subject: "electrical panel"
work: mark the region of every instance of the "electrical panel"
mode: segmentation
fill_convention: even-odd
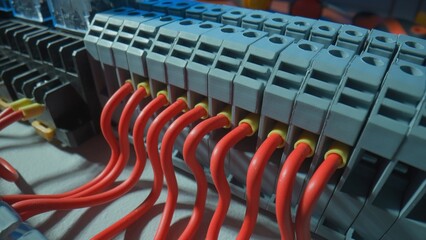
[[[348,25],[250,9],[188,1],[172,1],[150,0],[136,2],[137,10],[129,5],[101,12],[89,0],[81,4],[50,0],[56,27],[85,33],[84,37],[39,25],[11,19],[0,22],[0,67],[1,75],[0,96],[3,102],[10,102],[23,97],[32,98],[46,106],[47,111],[31,122],[42,134],[70,146],[77,145],[98,131],[99,105],[104,106],[113,93],[130,78],[134,87],[143,82],[149,82],[152,99],[163,90],[167,91],[171,103],[185,95],[190,109],[207,98],[209,116],[215,116],[228,106],[232,110],[232,129],[248,115],[253,114],[259,119],[258,132],[232,147],[225,163],[226,174],[233,194],[242,199],[246,199],[246,178],[248,166],[255,152],[277,123],[288,126],[285,147],[274,152],[266,167],[261,184],[260,207],[275,214],[275,190],[280,169],[299,137],[305,134],[313,135],[316,140],[315,154],[303,163],[297,175],[290,207],[295,211],[308,181],[322,162],[327,151],[336,141],[350,149],[346,167],[340,169],[331,177],[314,210],[310,230],[325,239],[421,239],[426,232],[426,165],[424,161],[426,138],[426,40]],[[200,161],[208,175],[209,159],[214,147],[229,130],[223,128],[203,139],[202,149],[196,149]],[[191,173],[183,160],[183,140],[176,142],[173,158],[175,166]],[[191,128],[186,128],[178,138],[185,139]],[[140,110],[148,103],[143,101]],[[60,12],[55,4],[62,6]]]

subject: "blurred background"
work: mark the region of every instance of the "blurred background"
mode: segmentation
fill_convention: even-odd
[[[426,38],[426,0],[322,0],[275,0],[271,1],[267,0],[242,0],[220,1],[211,1],[199,0],[203,2],[211,2],[219,4],[236,5],[248,8],[261,9],[318,19],[326,20],[341,23],[351,24],[371,29],[373,28],[397,34],[405,34],[422,38]]]

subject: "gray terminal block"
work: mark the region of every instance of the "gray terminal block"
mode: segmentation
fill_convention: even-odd
[[[210,8],[215,7],[215,5],[213,4],[203,3],[199,3],[190,7],[185,10],[185,14],[186,18],[198,19],[201,20],[202,18],[202,13],[206,11]]]
[[[413,124],[410,128],[408,133],[395,158],[405,163],[415,167],[422,170],[422,171],[426,172],[426,161],[423,159],[426,155],[426,148],[423,146],[426,146],[426,100],[423,100],[423,105],[416,117]]]
[[[285,35],[288,36],[295,38],[297,40],[304,39],[308,39],[310,34],[311,29],[317,20],[301,17],[295,17],[291,18],[287,26],[286,27]]]
[[[235,106],[254,113],[260,113],[264,88],[271,75],[272,70],[281,51],[293,42],[293,38],[275,34],[269,37],[265,37],[254,43],[249,47],[244,59],[243,60],[240,68],[234,80],[233,103]]]
[[[356,229],[351,229],[351,225],[363,207],[367,199],[372,193],[372,189],[374,189],[378,181],[383,178],[384,171],[389,169],[395,165],[395,163],[374,153],[367,151],[360,146],[360,144],[356,144],[352,152],[347,165],[326,208],[321,217],[316,232],[322,236],[324,236],[328,239],[344,239],[346,234],[358,230]],[[375,228],[371,222],[369,227]]]
[[[88,52],[95,60],[99,60],[99,57],[97,47],[97,42],[98,42],[105,27],[109,18],[112,16],[119,14],[122,12],[126,12],[130,10],[132,10],[128,8],[116,8],[118,9],[114,9],[100,13],[97,13],[92,21],[92,22],[84,38],[84,40],[85,46]]]
[[[323,44],[326,48],[330,45],[334,45],[336,41],[338,32],[340,28],[343,25],[323,20],[318,20],[312,27],[311,32],[309,38],[310,41],[317,42]]]
[[[250,13],[243,17],[242,20],[241,26],[244,28],[260,30],[264,29],[263,28],[263,23],[268,19],[269,19],[272,14],[268,12],[264,11],[257,10]]]
[[[199,94],[206,96],[208,95],[208,75],[215,60],[218,56],[219,51],[223,41],[228,40],[232,41],[235,37],[238,32],[244,31],[244,29],[239,27],[231,26],[224,26],[205,33],[201,36],[189,61],[187,64],[188,84],[188,89]]]
[[[182,31],[186,32],[191,30],[195,25],[200,23],[200,20],[190,19],[185,19],[183,20],[177,21],[161,27],[158,32],[156,37],[146,57],[148,73],[149,78],[163,83],[167,83],[167,75],[165,62],[167,57],[173,48],[175,44],[178,34]]]
[[[132,74],[136,74],[142,77],[148,77],[147,67],[146,60],[146,56],[153,43],[158,31],[160,27],[164,25],[169,24],[175,21],[180,20],[180,18],[171,16],[162,16],[162,17],[150,20],[146,22],[140,24],[138,29],[128,48],[126,53],[127,59],[129,66],[129,70]]]
[[[217,54],[218,56],[215,60],[208,75],[208,96],[222,102],[232,104],[233,81],[240,67],[250,45],[257,41],[267,34],[264,32],[253,30],[246,30],[242,32],[236,32],[228,33],[233,35],[232,40],[224,40]]]
[[[227,12],[228,11],[232,9],[232,7],[223,5],[216,4],[202,3],[197,3],[199,4],[189,7],[191,8],[186,9],[186,18],[190,18],[202,20],[206,21],[219,22],[221,21],[221,16]]]
[[[121,13],[110,17],[107,22],[105,27],[97,43],[97,47],[99,56],[99,61],[104,64],[111,66],[115,65],[112,49],[111,47],[118,36],[121,32],[124,21],[130,18],[136,19],[135,16],[139,16],[147,12],[143,11],[132,9],[127,9],[126,11],[120,12]]]
[[[385,57],[391,60],[393,57],[398,48],[397,42],[398,38],[398,36],[394,34],[389,33],[378,30],[372,29],[368,37],[367,42],[365,49],[365,51],[374,54]]]
[[[398,38],[399,49],[396,57],[399,59],[403,60],[420,65],[426,66],[426,40],[409,36],[403,35],[399,35]]]
[[[153,11],[159,12],[166,13],[170,15],[182,17],[185,17],[186,9],[187,9],[192,6],[197,4],[197,2],[195,1],[189,0],[181,0],[173,1],[165,0],[155,4],[152,6]]]
[[[222,18],[222,15],[229,11],[232,11],[233,7],[224,5],[219,5],[213,4],[213,6],[206,9],[206,11],[202,12],[202,20],[205,21],[220,22]]]
[[[270,34],[279,34],[284,35],[287,24],[289,23],[292,17],[288,15],[280,13],[273,13],[271,14],[270,14],[268,19],[265,19],[267,20],[263,22],[263,27],[262,31],[267,32]]]
[[[425,93],[426,87],[426,83],[425,79],[426,73],[426,68],[403,60],[400,60],[395,62],[390,66],[374,107],[371,112],[369,118],[359,141],[362,147],[381,156],[391,159],[395,154],[397,150],[403,141],[409,129],[410,125],[418,110],[421,101]]]
[[[219,23],[211,22],[206,21],[206,22],[197,23],[192,25],[192,27],[180,32],[177,37],[176,42],[170,52],[165,61],[168,79],[168,83],[172,85],[183,89],[187,89],[187,81],[186,66],[192,54],[201,35],[204,33],[220,27],[223,25]]]
[[[321,49],[322,49],[323,45],[318,43],[314,43],[306,40],[302,40],[297,43],[292,44],[281,52],[274,68],[265,88],[262,104],[262,114],[274,120],[288,124],[290,120],[291,113],[293,108],[294,101],[305,78],[311,66],[312,61]]]
[[[351,227],[355,230],[356,235],[360,239],[382,239],[383,235],[386,234],[401,214],[404,209],[411,207],[412,200],[417,198],[420,190],[425,186],[425,172],[406,164],[397,161],[396,159],[392,159],[392,162],[386,168],[374,186],[362,210],[358,215]],[[415,237],[414,239],[423,239],[424,235]],[[411,239],[405,237],[402,239]]]
[[[398,219],[387,232],[382,239],[422,239],[426,234],[426,221],[425,217],[426,201],[426,182],[423,177],[423,182],[410,199],[407,200],[407,203],[401,211],[400,215]]]
[[[338,46],[352,50],[356,52],[356,54],[359,54],[364,47],[364,44],[368,36],[369,31],[368,30],[363,28],[350,25],[344,25],[340,28],[336,42],[336,46]]]
[[[139,28],[140,23],[156,18],[163,16],[161,13],[151,12],[135,11],[134,14],[127,19],[125,19],[118,33],[118,35],[114,41],[111,47],[113,52],[113,57],[115,61],[115,66],[128,70],[129,69],[126,52],[130,45],[136,33]]]
[[[365,52],[360,55],[355,57],[348,68],[345,77],[342,82],[342,85],[337,92],[328,114],[325,127],[323,131],[326,136],[334,139],[351,146],[355,144],[367,118],[371,109],[375,102],[376,96],[386,72],[389,59]]]
[[[323,49],[314,60],[312,64],[312,69],[305,82],[302,86],[301,90],[296,99],[291,122],[298,127],[317,134],[321,131],[325,122],[327,113],[331,103],[336,95],[336,91],[342,81],[348,66],[352,59],[354,52],[346,49],[330,45],[327,49]]]
[[[253,10],[242,8],[241,8],[236,7],[231,10],[227,12],[224,13],[221,17],[221,23],[225,25],[241,26],[242,20],[243,18],[252,12],[253,12]]]

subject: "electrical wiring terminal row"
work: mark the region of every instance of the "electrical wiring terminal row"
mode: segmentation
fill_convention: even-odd
[[[178,198],[179,188],[173,167],[172,156],[176,139],[184,129],[193,126],[185,140],[182,151],[184,161],[192,172],[197,185],[193,213],[179,239],[194,239],[204,216],[208,189],[206,173],[196,156],[197,149],[202,139],[207,135],[218,129],[229,129],[228,133],[213,147],[210,162],[210,174],[219,197],[216,209],[210,221],[206,234],[206,239],[218,239],[220,230],[228,211],[231,199],[231,190],[225,174],[225,158],[231,148],[244,139],[255,134],[259,127],[259,115],[251,113],[241,120],[237,126],[231,128],[232,115],[230,105],[214,116],[209,116],[207,99],[203,100],[190,109],[185,95],[170,103],[168,90],[161,90],[151,100],[151,88],[148,82],[142,82],[134,88],[130,79],[120,87],[107,102],[101,114],[100,124],[102,133],[110,148],[110,157],[106,166],[94,179],[79,187],[63,193],[45,195],[35,194],[18,194],[1,196],[2,200],[10,204],[24,220],[44,212],[55,210],[66,210],[95,206],[107,203],[119,198],[131,190],[139,180],[149,158],[154,174],[153,185],[149,194],[140,205],[112,225],[95,235],[92,239],[112,239],[149,212],[158,199],[165,183],[167,190],[167,197],[162,216],[154,238],[159,239],[167,239]],[[279,175],[276,191],[276,215],[282,239],[310,239],[310,221],[313,209],[328,181],[338,168],[344,167],[348,158],[349,151],[348,146],[335,142],[326,153],[324,160],[311,177],[301,197],[294,223],[291,213],[291,200],[297,172],[304,161],[312,156],[316,150],[317,137],[313,134],[304,131],[294,145],[294,149],[284,162]],[[237,239],[250,239],[257,221],[262,179],[265,168],[273,153],[278,149],[287,146],[288,125],[277,123],[260,145],[250,161],[246,178],[246,212]],[[130,156],[130,145],[128,137],[132,117],[143,99],[149,99],[134,121],[133,135],[136,160],[128,179],[116,186],[112,186],[124,169]],[[22,100],[12,105],[1,112],[2,120],[19,111],[21,119],[25,119],[36,110],[27,111],[28,106],[34,106],[27,100]],[[20,176],[15,169],[0,157],[0,176],[9,181],[15,181]],[[118,136],[113,135],[112,118],[122,102],[125,102],[118,125]],[[171,123],[161,138],[160,132],[170,121]],[[154,119],[144,133],[150,118]]]

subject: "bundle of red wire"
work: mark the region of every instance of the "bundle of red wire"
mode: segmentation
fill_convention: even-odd
[[[144,130],[150,118],[164,106],[169,103],[166,91],[160,91],[157,96],[144,107],[136,119],[133,133],[136,162],[128,179],[116,187],[110,188],[127,164],[130,152],[128,133],[132,116],[142,99],[149,96],[149,86],[143,83],[130,97],[122,112],[118,127],[118,142],[114,135],[111,124],[113,113],[118,110],[120,105],[133,90],[131,83],[126,81],[109,100],[102,111],[101,120],[101,130],[111,150],[111,155],[107,165],[101,173],[91,181],[77,188],[64,193],[47,195],[23,194],[2,196],[3,200],[11,204],[24,219],[46,211],[71,209],[94,206],[112,201],[127,193],[138,181],[143,171],[147,152],[154,172],[154,182],[151,192],[141,205],[117,222],[98,234],[92,239],[109,239],[114,237],[148,212],[158,199],[162,189],[164,175],[166,179],[168,192],[163,215],[155,236],[156,239],[166,239],[178,198],[178,186],[172,164],[172,154],[175,141],[183,129],[196,121],[207,117],[207,103],[203,102],[174,120],[164,135],[160,153],[158,147],[161,129],[170,121],[188,108],[186,97],[179,98],[156,117],[148,129],[146,154],[144,140]],[[305,159],[313,154],[316,145],[302,137],[302,141],[297,142],[294,150],[285,161],[279,176],[276,191],[276,215],[282,239],[310,239],[310,220],[314,207],[329,179],[339,166],[345,161],[342,156],[335,152],[328,154],[324,161],[315,172],[302,195],[297,212],[294,231],[291,213],[291,200],[297,172]],[[225,157],[230,148],[246,137],[257,131],[257,122],[252,116],[243,121],[220,140],[213,149],[210,168],[213,180],[219,196],[218,205],[210,223],[206,239],[217,239],[229,205],[231,195],[225,172]],[[198,144],[206,134],[219,128],[229,127],[231,119],[229,111],[225,111],[215,116],[202,121],[188,134],[183,150],[184,160],[193,172],[197,183],[197,191],[193,215],[179,239],[193,239],[199,227],[204,212],[207,194],[207,181],[203,169],[195,157]],[[254,155],[247,172],[247,210],[238,239],[249,239],[256,224],[263,172],[268,161],[274,151],[285,144],[285,133],[273,130]],[[0,113],[0,130],[14,122],[24,118],[24,112],[8,108]],[[0,177],[10,181],[16,181],[19,176],[16,170],[5,160],[0,157]]]

